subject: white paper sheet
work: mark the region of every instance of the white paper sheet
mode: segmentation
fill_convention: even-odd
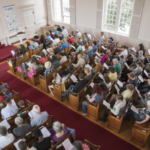
[[[121,87],[123,87],[123,83],[119,80],[118,79],[117,84]]]
[[[99,57],[95,56],[95,59],[99,59]]]
[[[131,107],[131,111],[132,110],[138,114],[139,113],[137,108],[136,107],[132,105]]]
[[[131,53],[130,53],[133,58],[134,58],[134,55]]]
[[[136,86],[135,88],[138,94],[140,93],[138,89],[137,88]]]
[[[72,45],[70,45],[70,46],[76,50],[76,48]]]
[[[72,150],[73,148],[73,146],[69,139],[68,138],[63,142],[62,143],[63,147],[64,145],[65,150]]]
[[[144,82],[143,78],[140,74],[138,77],[141,82]]]
[[[51,54],[50,58],[52,59],[53,54],[52,56]]]
[[[92,67],[88,64],[84,67],[88,67],[91,71],[92,69]]]
[[[82,47],[82,51],[85,51],[85,47],[83,45]]]
[[[144,70],[145,75],[148,76],[148,74],[146,70]]]
[[[14,147],[15,146],[17,150],[20,150],[19,146],[18,148],[18,143],[21,141],[25,141],[25,139],[22,139],[18,140],[18,141],[14,143]]]
[[[57,77],[61,79],[61,75],[60,77],[59,73],[57,73]]]
[[[94,83],[92,81],[90,85],[93,89],[94,86]]]
[[[48,47],[46,51],[49,52],[49,48]]]
[[[148,52],[150,56],[150,49],[148,49]]]
[[[15,51],[13,50],[11,52],[13,57],[15,55]]]
[[[70,76],[70,77],[74,83],[78,80],[77,79],[75,75],[74,75]]]
[[[7,121],[8,120],[4,120],[0,122],[0,126],[4,126],[8,129],[11,127]]]
[[[15,101],[14,100],[14,99],[11,100],[13,107],[14,105],[17,109],[19,107],[17,106]]]
[[[44,49],[41,51],[44,52],[45,55],[47,55],[47,51]]]
[[[98,76],[102,79],[103,79],[103,75],[100,73]]]
[[[107,64],[105,62],[103,65],[108,71],[109,68]]]
[[[126,66],[129,70],[129,67],[127,63],[125,63]]]
[[[88,99],[89,97],[90,99],[90,95],[88,93],[85,97]]]
[[[115,84],[115,88],[117,91],[118,93],[120,91],[119,87]]]
[[[32,65],[30,61],[26,63],[30,68]]]
[[[131,49],[135,52],[136,52],[136,50],[133,46]]]
[[[106,48],[104,46],[100,46],[103,47],[101,48],[105,50]]]
[[[99,56],[101,55],[97,52],[95,52],[97,56],[101,57]]]
[[[110,107],[110,104],[104,100],[103,101],[103,105],[107,107]]]
[[[27,114],[31,117],[29,118],[34,118],[36,115],[36,113],[32,110]]]
[[[45,127],[41,129],[42,135],[43,133],[43,138],[49,137],[51,135],[47,128]]]

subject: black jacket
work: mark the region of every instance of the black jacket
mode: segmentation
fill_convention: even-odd
[[[73,89],[74,94],[75,93],[79,93],[86,85],[87,84],[87,80],[83,79],[84,80],[79,80],[76,84],[74,88]]]

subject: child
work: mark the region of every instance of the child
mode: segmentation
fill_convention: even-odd
[[[23,100],[21,100],[18,102],[19,110],[20,111],[26,108],[27,107],[29,106],[27,104],[26,106]]]
[[[124,61],[124,56],[122,54],[120,57],[120,61],[119,61],[122,67],[124,65],[125,59]]]
[[[6,88],[5,87],[2,91],[4,95],[4,98],[10,98],[12,95],[12,93]]]

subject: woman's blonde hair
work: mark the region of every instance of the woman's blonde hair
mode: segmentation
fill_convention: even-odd
[[[62,40],[62,43],[67,43],[66,39],[64,37]]]
[[[86,70],[89,74],[91,71],[89,67],[85,67],[84,70]]]
[[[128,89],[133,92],[134,90],[134,85],[130,84],[127,84],[127,89]]]
[[[86,38],[85,34],[82,34],[82,41],[85,41],[86,39]]]

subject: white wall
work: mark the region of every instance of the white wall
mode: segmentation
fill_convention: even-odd
[[[35,24],[36,32],[39,33],[40,33],[40,28],[41,26],[46,24],[46,20],[45,20],[44,16],[46,16],[46,5],[45,0],[1,0],[0,3],[0,35],[0,40],[1,42],[6,44],[8,43],[7,36],[13,35],[17,32],[15,31],[13,31],[9,32],[7,24],[6,19],[3,8],[3,6],[11,5],[15,5],[15,10],[17,17],[18,24],[19,28],[19,30],[21,30],[25,29],[23,20],[21,16],[20,9],[22,9],[24,7],[33,7],[35,11],[34,10],[35,16]]]
[[[66,26],[67,29],[71,32],[72,30],[79,29],[82,33],[87,32],[93,35],[95,34],[98,38],[100,30],[97,30],[96,27],[96,18],[97,4],[97,0],[76,0],[76,25],[70,25],[62,23],[57,23]],[[141,43],[143,43],[146,49],[149,49],[150,47],[150,31],[149,27],[150,21],[149,22],[150,10],[149,8],[150,4],[150,0],[145,0],[144,6],[143,9],[142,16],[139,29],[138,38],[136,39],[130,38],[126,36],[114,34],[114,33],[105,32],[105,36],[107,40],[111,35],[119,44],[120,45],[125,44],[129,46],[133,46],[138,49],[138,45]]]

